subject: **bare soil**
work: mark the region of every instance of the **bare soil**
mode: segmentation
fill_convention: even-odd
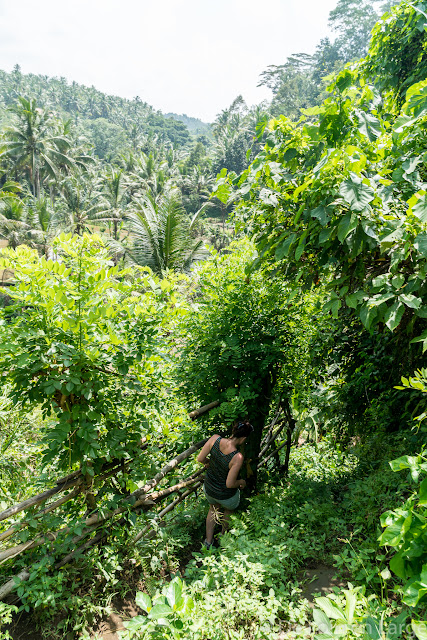
[[[301,572],[298,577],[300,581],[306,582],[305,586],[301,595],[302,598],[306,598],[314,607],[314,599],[315,595],[325,595],[332,592],[335,587],[342,589],[347,586],[346,582],[336,577],[336,569],[324,565],[320,565],[312,569],[306,569]]]

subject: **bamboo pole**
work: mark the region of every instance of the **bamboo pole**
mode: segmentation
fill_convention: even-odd
[[[66,556],[58,563],[55,565],[55,569],[58,570],[70,562],[79,552],[83,552],[82,553],[98,542],[99,542],[108,535],[106,531],[100,531],[95,537],[88,541]]]
[[[128,496],[126,502],[128,503],[133,498],[137,498],[136,502],[130,506],[131,510],[145,505],[150,506],[155,504],[152,496],[147,494],[148,490],[160,482],[169,472],[203,446],[206,440],[201,440],[187,449],[177,456],[161,469],[157,475],[141,489],[136,490]],[[71,527],[66,527],[55,532],[50,532],[41,537],[30,540],[25,543],[10,547],[4,551],[0,552],[0,563],[19,554],[28,549],[32,549],[43,544],[48,540],[56,539],[59,534],[67,533]],[[125,512],[129,509],[128,505],[120,507],[111,512],[103,516],[96,514],[86,519],[84,525],[87,527],[94,525],[98,525],[115,516]],[[194,481],[190,477],[190,482],[186,481],[157,493],[156,498],[166,497],[180,488],[180,485],[185,486]],[[115,471],[113,470],[103,475],[102,478],[109,477]],[[196,477],[205,471],[203,468],[194,475]]]
[[[81,470],[76,470],[70,474],[57,480],[55,487],[11,507],[0,513],[0,521],[7,519],[20,512],[43,502],[57,493],[61,492],[73,486],[82,484],[82,477]],[[121,471],[123,460],[116,459],[111,461],[102,467],[101,471],[108,471],[110,473],[94,477],[94,481],[98,482],[112,475],[113,470]],[[145,449],[149,440],[145,437],[141,439],[140,447]],[[125,461],[126,466],[133,460]]]
[[[30,572],[26,569],[25,569],[11,579],[0,588],[0,601],[4,599],[8,595],[17,587],[17,578],[20,581],[24,581],[28,580],[30,576]]]
[[[176,485],[174,485],[163,490],[152,494],[148,494],[148,498],[154,501],[157,501],[166,497],[179,490],[188,486],[192,483],[195,482],[198,477],[205,472],[205,469],[203,468],[192,476],[186,480],[182,481]]]
[[[78,478],[78,486],[69,494],[52,503],[34,515],[34,518],[38,518],[54,510],[69,500],[75,497],[84,490],[83,483],[83,478]],[[0,534],[0,541],[7,539],[23,528],[27,526],[27,523],[25,522],[17,523],[4,532]],[[95,477],[95,482],[97,485],[101,481],[107,479],[122,469],[122,464],[118,467],[116,466],[105,474]],[[76,477],[75,474],[71,474],[63,479],[66,481],[71,480]],[[16,506],[21,506],[25,504],[22,503]],[[24,509],[30,508],[27,505]]]
[[[197,418],[201,415],[220,405],[222,403],[221,402],[217,400],[203,406],[196,410],[191,411],[188,415],[189,415],[190,419],[193,420]]]
[[[267,432],[261,441],[261,446],[262,446],[268,441],[271,436],[273,430],[279,418],[282,411],[282,407],[280,406],[281,396],[279,402],[276,412],[276,413],[271,423]]]
[[[58,570],[75,558],[80,551],[82,553],[99,542],[109,534],[103,530],[93,538],[70,553],[58,563],[54,567]],[[16,576],[11,579],[0,588],[0,600],[2,600],[14,590],[17,586],[16,577],[21,581],[25,581],[29,579],[30,573],[26,568]],[[169,512],[174,509],[177,504],[181,502],[199,488],[203,482],[197,481],[196,485],[185,492],[177,498],[158,514],[155,518],[156,521],[161,518]],[[135,543],[151,528],[151,524],[137,535],[133,541]],[[83,537],[95,529],[94,526],[90,531],[82,532],[81,536],[73,539],[75,541]],[[124,523],[127,521],[123,518],[117,524]]]
[[[39,518],[49,512],[57,508],[69,500],[77,496],[82,490],[78,487],[70,493],[56,501],[52,503],[45,508],[34,515],[34,518]],[[14,525],[7,530],[0,534],[0,542],[8,538],[29,524],[26,522],[21,522]]]
[[[133,494],[126,500],[127,504],[103,515],[96,514],[88,518],[84,521],[84,526],[88,527],[92,530],[107,520],[123,513],[129,509],[132,511],[140,507],[147,506],[154,506],[156,502],[161,500],[182,488],[197,481],[197,477],[201,475],[205,470],[201,469],[188,479],[154,494],[148,494],[144,493],[134,504],[129,504],[129,499]],[[64,534],[70,531],[70,527],[66,527],[54,532],[49,532],[43,536],[9,548],[0,553],[0,563],[18,555],[29,549],[31,549],[41,545],[48,541],[55,540],[59,534]],[[201,443],[197,443],[181,454],[187,456],[189,450],[196,447]],[[90,531],[84,530],[80,537],[85,537]],[[181,456],[177,456],[170,464],[176,460]],[[111,473],[105,475],[108,477]],[[162,471],[168,466],[167,464]]]
[[[185,492],[177,498],[159,513],[143,530],[138,533],[132,541],[133,544],[137,543],[149,530],[152,526],[152,522],[160,520],[165,514],[174,509],[177,504],[181,502],[187,497],[201,486],[202,482],[200,480],[195,486]]]
[[[77,549],[74,550],[70,553],[58,563],[55,565],[55,569],[61,568],[66,564],[67,564],[80,553],[82,553],[99,542],[103,539],[108,536],[108,532],[104,530],[97,534],[94,538],[88,541],[83,545]],[[201,484],[200,480],[196,485],[180,496],[158,514],[153,520],[157,520],[170,511],[180,502],[183,500],[196,490]],[[123,518],[115,524],[125,524],[126,520]],[[132,542],[136,542],[136,537]]]
[[[67,476],[58,480],[55,487],[9,508],[0,514],[0,521],[47,500],[50,497],[73,486],[77,487],[74,491],[40,511],[36,516],[42,515],[54,509],[81,492],[82,477],[81,472],[76,470]],[[205,439],[196,443],[182,453],[177,456],[160,470],[158,474],[142,488],[132,494],[127,498],[140,498],[131,506],[131,510],[157,503],[146,493],[155,487],[166,475],[203,446],[208,439]],[[194,482],[197,482],[193,487],[182,494],[156,516],[156,520],[175,508],[175,506],[199,488],[202,483],[196,479],[204,470],[204,468],[191,477],[173,486],[158,492],[153,496],[158,501]],[[60,533],[65,533],[71,529],[67,527],[57,532],[46,534],[42,537],[16,546],[3,552],[10,558],[28,549],[44,543],[46,537],[51,541]],[[16,588],[18,581],[25,581],[29,579],[30,573],[26,568],[0,587],[0,600],[2,600]],[[69,554],[55,566],[56,570],[67,563],[79,553],[84,551],[97,543],[107,536],[108,532],[102,531],[86,543]],[[221,403],[217,401],[194,412],[192,420]],[[81,539],[96,529],[99,523],[95,523],[93,527],[88,527],[78,538],[73,538],[74,542]],[[109,473],[95,479],[98,481],[110,476],[120,469],[115,469]],[[123,518],[118,523],[125,523],[127,519]],[[15,530],[15,526],[8,531]],[[143,536],[138,535],[138,540]]]
[[[0,513],[0,521],[4,520],[20,512],[43,502],[54,495],[82,482],[81,478],[76,479],[72,479],[56,486],[55,487],[13,506]]]
[[[202,447],[207,442],[208,438],[207,438],[196,443],[186,450],[177,456],[163,467],[154,478],[144,485],[144,487],[133,492],[128,498],[140,498],[143,494],[147,494],[152,489],[171,471],[183,461],[189,457]]]
[[[146,494],[134,503],[130,504],[128,499],[126,505],[118,508],[113,511],[103,514],[102,516],[98,514],[92,516],[85,520],[85,526],[89,526],[95,524],[99,524],[117,515],[119,515],[125,512],[129,509],[132,511],[140,507],[146,506],[150,507],[155,505],[164,498],[181,489],[184,488],[197,481],[197,477],[206,471],[202,469],[186,480],[158,492],[151,494]]]
[[[265,458],[259,462],[257,466],[258,468],[262,466],[277,453],[283,448],[286,446],[287,442],[286,440],[284,443],[277,448]]]
[[[276,432],[265,445],[261,451],[260,452],[258,457],[261,458],[264,454],[275,441],[283,430],[287,422],[283,422],[283,424],[279,426],[279,427]]]
[[[64,477],[57,480],[55,487],[30,498],[18,504],[11,507],[0,513],[0,521],[7,519],[14,515],[39,504],[56,494],[69,488],[76,485],[80,485],[82,481],[82,477],[81,470],[77,470]],[[194,419],[213,408],[219,405],[220,401],[215,401],[189,413],[189,418]],[[103,471],[114,468],[123,462],[122,460],[113,460],[103,467]],[[147,438],[143,437],[140,444],[141,448],[145,448],[148,444]],[[184,459],[193,452],[198,449],[194,449],[183,458]],[[129,460],[124,464],[128,465],[132,460]],[[157,480],[153,486],[155,486],[161,480]],[[182,454],[183,457],[189,450],[188,450]],[[149,486],[147,491],[153,487]],[[175,465],[181,461],[180,459]],[[205,441],[202,442],[202,447]],[[99,478],[94,479],[99,481]],[[176,458],[171,464],[175,462]]]

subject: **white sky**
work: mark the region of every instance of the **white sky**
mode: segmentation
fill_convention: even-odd
[[[211,121],[241,93],[249,105],[271,97],[269,89],[256,87],[261,72],[271,64],[282,64],[287,56],[299,52],[313,53],[318,42],[329,33],[327,23],[329,11],[337,5],[336,0],[209,0],[85,0],[0,0],[0,68],[9,72],[16,63],[21,65],[23,72],[65,77],[108,93],[130,98],[137,95],[157,109],[167,112],[181,113]]]

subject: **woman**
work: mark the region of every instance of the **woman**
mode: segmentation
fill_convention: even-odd
[[[210,437],[201,450],[197,458],[198,462],[205,463],[207,457],[210,453],[209,465],[205,476],[204,487],[205,495],[210,505],[206,521],[206,539],[204,543],[208,549],[212,546],[215,523],[217,519],[217,509],[222,507],[224,511],[222,519],[223,531],[227,530],[230,513],[238,507],[240,500],[240,490],[246,486],[245,480],[237,479],[245,457],[236,449],[243,443],[253,430],[253,426],[247,421],[239,421],[234,424],[231,438],[223,438],[217,434]]]

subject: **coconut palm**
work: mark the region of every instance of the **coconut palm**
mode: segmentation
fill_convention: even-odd
[[[10,247],[14,248],[25,241],[26,236],[29,226],[27,223],[27,213],[24,201],[19,198],[18,193],[21,187],[16,183],[12,182],[8,182],[0,189],[0,238],[5,239]]]
[[[22,199],[13,194],[11,195],[3,190],[0,194],[0,237],[6,240],[10,247],[15,248],[22,243],[38,249],[45,257],[51,257],[51,242],[59,227],[57,217],[48,198],[42,197],[37,199],[30,195]]]
[[[57,212],[53,209],[50,199],[46,197],[30,198],[27,204],[27,220],[30,227],[28,235],[41,254],[48,258],[52,258],[53,253],[52,248],[52,241],[61,229],[61,219]]]
[[[122,170],[117,170],[110,166],[107,172],[103,195],[99,202],[99,211],[93,214],[93,218],[112,227],[112,236],[114,240],[118,241],[120,230],[123,224],[124,216],[129,196],[128,194],[129,188],[125,175]]]
[[[45,109],[39,109],[35,100],[30,100],[20,97],[17,104],[9,109],[16,116],[16,123],[6,128],[2,152],[15,166],[17,170],[23,170],[26,174],[33,194],[36,198],[40,197],[42,176],[46,175],[57,180],[61,167],[69,167],[74,166],[74,160],[67,154],[71,146],[71,141],[67,135],[62,135],[52,114]]]
[[[97,189],[93,180],[85,174],[81,173],[66,178],[60,185],[61,197],[58,206],[58,225],[62,227],[65,231],[81,235],[86,231],[90,231],[96,220],[96,215],[101,207],[101,194]]]
[[[125,257],[138,264],[148,266],[155,272],[161,274],[168,269],[179,270],[188,270],[195,261],[205,258],[207,253],[201,238],[193,238],[192,234],[201,211],[198,211],[191,221],[185,216],[178,189],[175,189],[155,199],[152,195],[147,195],[133,199],[132,210],[127,213],[126,218],[132,242],[132,246],[125,251]]]

